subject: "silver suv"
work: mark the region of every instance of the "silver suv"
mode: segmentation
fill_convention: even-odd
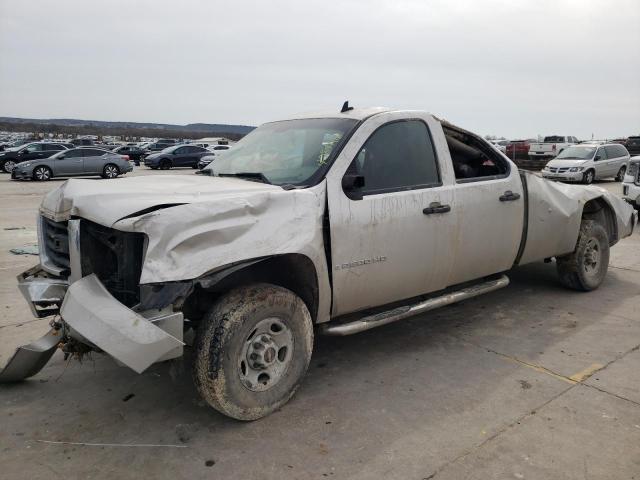
[[[613,178],[621,183],[627,170],[630,156],[625,147],[619,144],[607,144],[585,143],[568,147],[564,150],[554,159],[547,163],[542,172],[543,177],[550,179],[565,181],[582,182],[588,184],[592,183],[595,179]]]

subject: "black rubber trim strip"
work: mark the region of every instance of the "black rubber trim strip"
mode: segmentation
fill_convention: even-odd
[[[522,183],[523,189],[523,205],[524,209],[523,216],[523,225],[522,234],[519,247],[513,266],[517,266],[521,260],[526,244],[528,232],[529,205],[528,188],[526,177],[526,173],[521,171],[519,172]]]

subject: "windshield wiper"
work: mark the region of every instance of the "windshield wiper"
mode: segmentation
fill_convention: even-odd
[[[238,172],[236,173],[218,173],[217,176],[222,177],[234,177],[246,179],[250,181],[256,181],[267,184],[272,184],[266,177],[263,173],[257,172]]]

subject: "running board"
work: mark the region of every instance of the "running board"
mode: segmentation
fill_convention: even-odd
[[[502,275],[498,278],[486,281],[482,283],[476,284],[411,305],[407,305],[383,312],[362,317],[351,322],[331,324],[327,323],[320,325],[320,334],[334,336],[344,336],[357,333],[404,319],[408,317],[468,299],[506,287],[510,283],[507,275]]]

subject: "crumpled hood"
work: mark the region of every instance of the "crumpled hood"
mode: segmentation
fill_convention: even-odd
[[[568,167],[580,167],[588,161],[586,160],[572,160],[554,159],[547,163],[547,167],[563,168]]]
[[[260,192],[283,191],[281,187],[233,178],[221,178],[193,175],[155,175],[108,180],[78,179],[70,179],[44,197],[40,210],[43,215],[55,221],[64,221],[73,216],[85,218],[99,224],[110,227],[119,220],[158,205],[175,205],[208,202]]]

